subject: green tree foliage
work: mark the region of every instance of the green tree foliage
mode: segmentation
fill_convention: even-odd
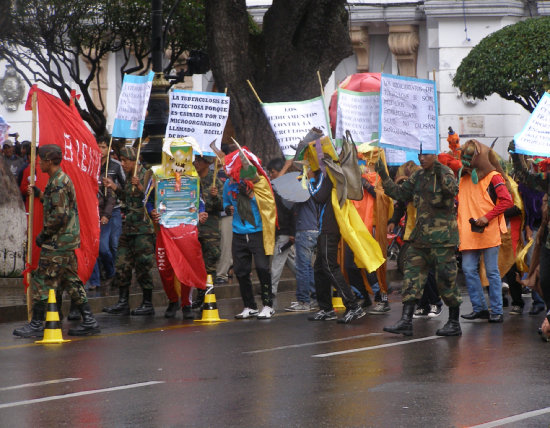
[[[81,0],[77,2],[62,0],[18,0],[13,2],[8,16],[3,15],[2,22],[12,30],[0,32],[0,59],[4,59],[16,69],[29,85],[38,82],[53,89],[64,102],[69,103],[71,88],[77,87],[82,96],[82,101],[77,101],[77,106],[84,120],[88,122],[95,134],[104,134],[106,127],[105,101],[102,97],[100,86],[96,100],[92,97],[91,86],[94,81],[100,84],[99,75],[104,62],[111,53],[117,53],[122,59],[120,63],[120,74],[129,73],[144,73],[150,69],[151,35],[151,2],[147,0]],[[166,71],[171,70],[187,50],[200,49],[205,45],[204,8],[202,0],[164,0],[165,44],[168,53],[164,66]]]
[[[505,99],[514,101],[529,111],[532,112],[545,91],[550,89],[550,17],[542,17],[529,19],[506,27],[484,38],[462,61],[453,80],[453,85],[469,96],[481,99],[495,93]]]

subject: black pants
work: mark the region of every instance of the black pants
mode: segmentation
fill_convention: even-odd
[[[434,272],[430,270],[427,278],[422,296],[418,303],[418,307],[423,309],[430,310],[430,305],[435,305],[442,306],[442,302],[438,290]]]
[[[347,309],[356,308],[357,304],[355,296],[350,287],[345,280],[337,260],[338,246],[340,239],[340,234],[320,234],[317,243],[317,254],[314,266],[314,273],[316,293],[320,309],[327,311],[333,309],[331,291],[331,285],[334,286],[342,298],[344,304]]]
[[[252,270],[252,257],[254,257],[254,261],[257,274],[260,281],[262,302],[264,306],[272,306],[272,288],[269,258],[265,253],[263,242],[263,236],[262,232],[247,234],[241,234],[233,233],[232,246],[233,267],[234,273],[237,277],[244,306],[253,309],[257,309],[250,275]]]
[[[346,270],[348,277],[350,285],[356,288],[366,299],[370,298],[366,289],[363,277],[360,269],[356,265],[354,259],[354,255],[349,246],[346,243],[344,251],[344,266]],[[366,272],[367,281],[371,287],[379,281],[375,272]]]
[[[546,309],[550,311],[550,250],[546,248],[543,240],[543,244],[541,245],[540,258],[540,284],[542,291],[542,297],[546,305]]]
[[[522,290],[523,288],[521,284],[517,281],[516,276],[518,272],[515,263],[509,270],[504,277],[503,280],[505,282],[509,285],[509,290],[512,300],[512,306],[517,306],[524,307],[524,302],[522,296]]]

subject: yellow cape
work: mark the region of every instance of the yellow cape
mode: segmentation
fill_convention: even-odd
[[[275,201],[270,186],[265,177],[259,174],[259,182],[254,183],[254,192],[259,211],[262,221],[263,242],[264,246],[265,254],[269,256],[274,254],[275,238],[276,208]]]

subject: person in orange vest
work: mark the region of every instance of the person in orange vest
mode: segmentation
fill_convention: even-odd
[[[492,323],[503,322],[502,284],[498,264],[498,258],[501,241],[501,234],[507,231],[504,212],[513,206],[512,198],[496,155],[492,149],[476,140],[468,140],[461,149],[461,158],[463,166],[459,185],[458,200],[458,225],[460,241],[459,249],[462,253],[462,268],[473,311],[461,317],[468,320],[485,319]],[[489,287],[490,313],[483,294],[478,265],[481,254],[483,256]]]

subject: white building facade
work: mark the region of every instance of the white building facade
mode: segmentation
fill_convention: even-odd
[[[359,72],[382,72],[436,80],[439,100],[439,125],[442,150],[446,150],[447,129],[450,125],[463,138],[476,138],[489,145],[498,137],[495,148],[501,155],[505,155],[508,143],[514,134],[521,130],[530,114],[517,104],[494,95],[483,101],[468,98],[459,93],[452,85],[452,78],[461,61],[476,44],[486,36],[506,26],[530,17],[550,14],[550,1],[520,0],[427,0],[423,1],[395,0],[376,1],[371,0],[348,1],[350,17],[350,33],[355,54],[341,62],[333,74],[325,89],[327,100],[340,82],[348,75]],[[103,88],[107,101],[108,130],[112,128],[121,81],[114,55],[104,66]],[[12,127],[9,132],[19,132],[20,140],[31,139],[31,113],[24,110],[24,104],[19,104],[15,110],[1,99],[0,114]],[[186,87],[198,90],[210,90],[213,84],[211,73],[186,79]],[[271,1],[247,0],[249,11],[259,25]],[[0,63],[0,79],[5,75],[6,63]]]

